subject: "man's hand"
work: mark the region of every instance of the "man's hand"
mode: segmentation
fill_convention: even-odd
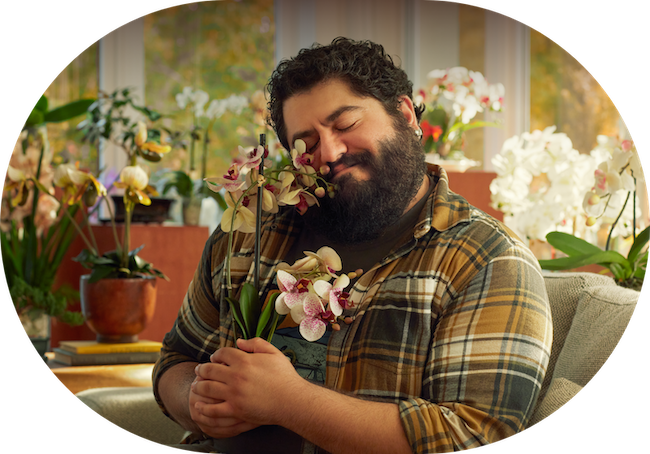
[[[207,405],[217,404],[219,400],[198,393],[202,391],[209,393],[210,387],[208,383],[197,386],[200,382],[207,381],[197,375],[191,386],[189,397],[189,405],[190,415],[192,419],[199,427],[202,433],[213,438],[229,438],[250,430],[259,425],[248,423],[236,418],[216,418],[205,414],[200,410]],[[208,366],[212,364],[205,364]]]
[[[221,348],[211,356],[211,363],[202,364],[196,367],[197,379],[191,388],[197,395],[194,405],[200,419],[197,423],[204,424],[219,421],[219,424],[233,424],[227,427],[237,428],[267,424],[277,424],[286,400],[287,393],[294,392],[301,384],[306,383],[297,373],[286,356],[269,343],[259,338],[249,340],[238,340],[237,348]]]

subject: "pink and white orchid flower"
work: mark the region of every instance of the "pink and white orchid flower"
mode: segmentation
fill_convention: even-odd
[[[304,186],[309,187],[313,186],[315,182],[314,176],[316,175],[316,172],[312,165],[314,158],[312,154],[306,151],[306,145],[304,141],[298,138],[294,143],[294,147],[291,151],[292,161],[295,168],[300,172],[305,174],[300,176]]]
[[[219,192],[222,188],[229,192],[234,192],[240,190],[245,183],[246,182],[240,178],[240,168],[236,162],[233,162],[224,176],[218,177],[206,178],[205,180],[209,188],[215,192]]]
[[[335,280],[333,284],[322,280],[316,281],[313,285],[315,292],[322,298],[329,301],[329,308],[333,314],[337,317],[341,315],[344,309],[352,308],[352,304],[349,300],[349,294],[343,290],[350,284],[350,279],[347,275],[343,274]]]
[[[299,323],[299,331],[303,338],[311,342],[318,340],[324,335],[328,323],[334,320],[334,316],[331,311],[325,309],[320,299],[314,293],[307,293],[303,300],[303,303],[295,306],[291,311],[291,316],[295,323]]]
[[[342,263],[340,257],[332,247],[324,246],[319,249],[316,253],[308,251],[304,251],[305,255],[316,259],[318,263],[320,271],[328,274],[332,277],[338,277],[336,273],[342,270]]]
[[[312,282],[304,278],[299,280],[287,272],[282,270],[277,270],[277,280],[281,293],[276,299],[275,305],[277,312],[281,315],[286,315],[297,306],[301,306],[304,300],[309,294],[309,286]]]

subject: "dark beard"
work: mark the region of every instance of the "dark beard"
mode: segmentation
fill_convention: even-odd
[[[345,154],[335,163],[327,164],[332,168],[341,163],[346,166],[357,165],[364,168],[370,176],[370,180],[358,181],[348,173],[337,179],[338,190],[334,198],[327,197],[319,199],[320,207],[314,207],[306,212],[307,221],[312,229],[334,243],[347,244],[361,243],[378,239],[385,229],[399,220],[408,205],[418,192],[426,172],[426,166],[424,152],[421,144],[404,118],[397,117],[394,122],[394,137],[380,144],[378,156],[367,151]]]

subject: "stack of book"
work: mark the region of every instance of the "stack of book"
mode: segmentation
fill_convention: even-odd
[[[90,365],[138,364],[139,363],[155,363],[160,356],[160,351],[163,345],[159,342],[145,340],[141,340],[133,343],[100,343],[96,341],[61,341],[58,348],[53,349],[55,361],[71,366]]]

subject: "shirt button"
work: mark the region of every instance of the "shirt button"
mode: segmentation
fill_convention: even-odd
[[[427,225],[423,226],[422,226],[417,229],[414,235],[416,239],[418,239],[425,235],[429,232],[430,228],[430,226],[425,226]]]

